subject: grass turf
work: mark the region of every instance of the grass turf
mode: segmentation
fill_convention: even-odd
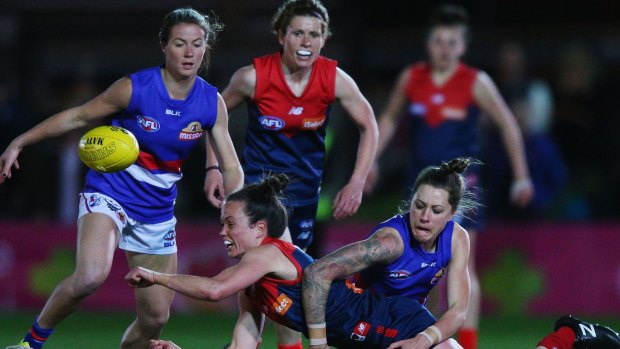
[[[99,349],[117,348],[123,331],[133,319],[133,315],[126,313],[105,313],[77,312],[61,324],[45,346],[45,349],[72,349],[76,348]],[[219,349],[228,343],[236,317],[235,314],[207,313],[199,314],[173,314],[162,337],[173,341],[184,349]],[[492,316],[485,316],[481,319],[480,332],[480,349],[500,348],[505,349],[533,349],[538,341],[546,334],[552,330],[556,317],[528,318],[507,318]],[[18,312],[14,313],[0,312],[0,348],[17,343],[32,321],[35,313]],[[276,349],[274,330],[269,322],[264,333],[262,349]],[[592,318],[588,317],[587,320],[607,325],[617,330],[620,326],[620,318]]]

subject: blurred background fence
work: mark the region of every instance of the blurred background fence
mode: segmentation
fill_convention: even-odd
[[[485,312],[544,314],[572,311],[620,316],[620,218],[620,162],[615,160],[620,148],[620,16],[613,9],[614,1],[567,2],[526,0],[517,2],[475,0],[464,3],[472,18],[472,38],[465,61],[488,72],[497,83],[523,126],[530,165],[539,196],[528,210],[516,210],[507,203],[510,176],[500,143],[490,134],[485,138],[484,195],[487,225],[480,241],[479,259]],[[157,35],[164,14],[176,7],[190,5],[201,11],[212,10],[226,26],[212,52],[211,66],[203,76],[221,91],[236,68],[250,64],[252,58],[278,49],[277,39],[269,32],[271,16],[281,1],[269,0],[216,0],[208,1],[120,0],[92,1],[0,0],[0,148],[4,149],[13,137],[54,113],[91,98],[120,77],[141,68],[163,63]],[[79,131],[27,148],[20,157],[21,168],[0,190],[0,310],[40,307],[57,281],[72,270],[78,193],[85,170],[75,153]],[[322,53],[333,59],[356,80],[378,115],[385,104],[394,79],[405,64],[424,59],[424,23],[436,1],[324,1],[332,19],[334,33]],[[210,276],[229,263],[217,234],[217,211],[208,205],[202,193],[204,151],[198,149],[184,166],[185,176],[180,185],[177,207],[181,270]],[[385,170],[376,191],[365,198],[359,214],[340,223],[323,218],[317,251],[324,252],[365,236],[374,225],[394,214],[403,194],[407,139],[404,133],[398,136],[380,162]],[[337,106],[329,125],[334,136],[322,193],[327,199],[347,181],[355,157],[357,132]],[[119,251],[111,277],[96,296],[86,301],[86,308],[131,308],[132,295],[121,279],[128,267]],[[232,112],[231,131],[238,152],[243,148],[245,110]],[[514,82],[533,81],[536,87],[526,95]],[[177,310],[205,306],[177,299]]]

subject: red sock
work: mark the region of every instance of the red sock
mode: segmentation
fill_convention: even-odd
[[[297,343],[293,344],[278,344],[278,349],[303,349],[302,341],[300,338],[299,341]]]
[[[574,332],[569,327],[563,326],[556,331],[548,335],[539,342],[537,346],[543,346],[549,349],[572,349],[576,336]]]
[[[458,331],[458,343],[465,349],[477,349],[478,339],[478,333],[477,329],[471,328],[463,328]]]

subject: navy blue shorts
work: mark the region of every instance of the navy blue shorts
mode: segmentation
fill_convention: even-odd
[[[384,349],[394,342],[415,337],[419,333],[436,322],[432,314],[423,306],[415,300],[399,296],[388,297],[375,293],[366,295],[374,299],[370,301],[361,301],[355,305],[344,302],[348,308],[340,311],[341,321],[332,322],[333,318],[328,318],[328,340],[332,346],[342,349],[354,348],[379,349]],[[370,293],[367,289],[364,293]]]
[[[295,245],[304,250],[310,245],[313,239],[314,228],[318,206],[318,201],[316,203],[304,206],[296,207],[288,207],[289,220],[288,225],[294,245]]]

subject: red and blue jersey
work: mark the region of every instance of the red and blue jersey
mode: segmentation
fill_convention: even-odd
[[[337,62],[320,56],[313,65],[312,72],[306,87],[301,96],[296,96],[287,85],[281,65],[281,52],[257,58],[253,62],[256,72],[256,86],[253,100],[247,102],[249,120],[242,160],[246,183],[258,182],[268,173],[286,173],[291,181],[285,191],[285,196],[290,200],[290,206],[304,206],[317,202],[321,183],[324,165],[326,128],[329,116],[330,106],[335,100],[335,83]]]
[[[204,131],[211,129],[217,120],[217,89],[198,76],[186,100],[175,100],[170,98],[161,75],[161,67],[153,67],[131,74],[132,94],[128,107],[113,118],[112,125],[123,127],[134,134],[139,144],[140,152],[136,162],[123,171],[105,174],[89,169],[83,192],[97,192],[110,196],[122,205],[129,216],[141,222],[152,224],[171,220],[174,215],[174,205],[177,193],[176,182],[182,178],[181,167],[188,157],[191,150],[201,143]]]
[[[474,98],[474,84],[479,71],[460,63],[451,77],[441,85],[436,85],[432,79],[430,65],[426,63],[418,63],[411,67],[406,93],[409,103],[407,112],[411,120],[412,164],[418,169],[431,165],[438,165],[443,161],[447,161],[457,157],[467,156],[477,158],[479,153],[479,110]],[[418,175],[416,170],[413,175]]]
[[[380,229],[388,227],[398,231],[403,241],[405,248],[401,256],[396,260],[386,265],[377,265],[367,268],[356,275],[356,282],[360,287],[367,288],[386,295],[400,295],[417,300],[423,304],[429,292],[447,272],[448,266],[452,258],[452,238],[454,226],[454,222],[449,220],[438,236],[437,246],[435,252],[428,252],[424,250],[419,242],[412,237],[409,214],[397,215],[378,225],[371,234]]]
[[[436,322],[434,318],[418,301],[403,297],[389,297],[371,292],[367,292],[344,280],[336,280],[332,284],[329,292],[325,317],[328,345],[340,348],[361,348],[384,349],[392,342],[413,337]],[[313,261],[311,257],[294,245],[277,239],[267,238],[261,243],[275,245],[296,266],[298,277],[293,280],[282,280],[265,276],[246,290],[246,294],[256,307],[273,321],[308,335],[301,298],[301,287],[303,275],[303,269]]]

